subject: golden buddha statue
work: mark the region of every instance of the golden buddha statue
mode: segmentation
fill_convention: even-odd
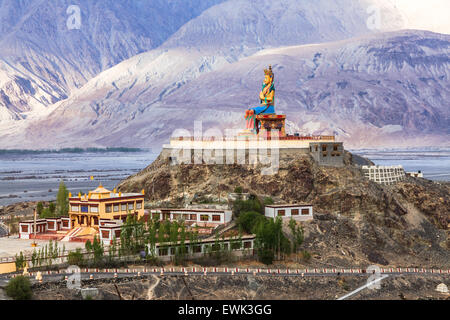
[[[245,114],[246,125],[246,129],[256,132],[255,123],[256,115],[265,114],[275,114],[274,103],[275,93],[274,80],[274,76],[271,65],[269,68],[264,70],[265,76],[259,96],[261,105],[258,107],[254,107],[247,110]]]

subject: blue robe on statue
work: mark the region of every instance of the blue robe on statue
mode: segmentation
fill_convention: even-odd
[[[275,113],[275,110],[273,105],[269,105],[271,106],[261,106],[250,108],[250,110],[253,110],[255,114],[255,115],[264,114],[268,114]]]

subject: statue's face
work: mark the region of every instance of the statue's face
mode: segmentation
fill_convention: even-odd
[[[269,75],[265,75],[264,81],[264,85],[265,83],[266,85],[270,83],[271,83],[272,79]]]

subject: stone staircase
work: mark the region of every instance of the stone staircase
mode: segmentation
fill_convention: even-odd
[[[80,227],[76,227],[78,228],[75,228],[68,233],[61,241],[65,241],[66,242],[70,241],[71,238],[74,237],[81,232],[83,228]]]

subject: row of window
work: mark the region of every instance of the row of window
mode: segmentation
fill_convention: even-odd
[[[136,203],[132,202],[121,203],[107,204],[106,205],[105,210],[106,208],[106,213],[117,212],[124,212],[137,210],[142,209],[143,202],[141,201],[137,201]],[[70,211],[74,212],[89,213],[98,213],[99,209],[98,205],[71,205],[70,207]]]
[[[331,147],[333,147],[333,151],[338,151],[339,145],[337,144],[335,144]],[[322,144],[321,148],[323,152],[324,151],[327,151],[327,146],[326,144]],[[317,153],[318,150],[318,145],[315,145],[314,148]],[[310,151],[312,151],[312,147],[310,147]]]
[[[301,215],[309,215],[310,213],[309,209],[305,208],[306,209],[301,209]],[[292,216],[297,215],[299,215],[299,209],[291,209],[291,214]],[[278,216],[285,216],[286,212],[286,210],[278,210],[277,213]]]
[[[124,212],[142,209],[142,201],[137,201],[136,203],[136,207],[134,202],[122,203],[106,204],[106,213],[117,212]]]
[[[196,245],[192,246],[192,248],[188,245],[188,252],[193,253],[197,253],[206,252],[210,250],[214,251],[218,251],[222,249],[224,250],[228,250],[229,246],[228,242],[223,244],[219,244],[203,245],[203,251],[202,249],[202,245]],[[231,250],[237,250],[242,248],[247,249],[252,249],[252,241],[243,241],[242,244],[238,242],[231,242]],[[177,248],[172,247],[168,248],[159,248],[158,253],[159,251],[159,256],[175,255],[176,249]]]
[[[74,212],[91,213],[98,213],[99,211],[98,209],[98,205],[80,205],[82,206],[76,205],[71,205],[70,207],[70,211]]]
[[[187,221],[197,221],[198,215],[196,214],[172,214],[172,220],[182,220],[180,219]],[[221,215],[217,214],[213,214],[210,218],[210,215],[206,214],[200,214],[200,221],[209,221],[220,222],[221,220]],[[169,219],[169,215],[164,215],[162,220],[166,220]],[[159,217],[159,214],[153,214],[154,219],[155,218]]]
[[[331,157],[333,157],[337,156],[337,157],[341,156],[340,152],[331,152]],[[327,157],[328,152],[327,154],[327,152],[323,152],[322,155],[323,157]]]

